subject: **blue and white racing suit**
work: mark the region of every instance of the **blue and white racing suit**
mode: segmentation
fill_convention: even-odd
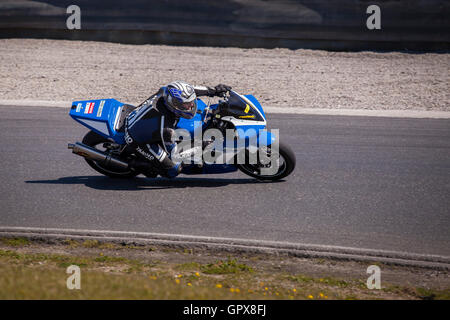
[[[145,101],[127,116],[125,124],[125,140],[129,148],[131,148],[138,157],[149,165],[154,167],[158,172],[167,177],[175,177],[181,171],[181,163],[175,163],[170,156],[172,151],[176,146],[174,131],[180,118],[167,109],[164,101],[163,94],[165,87],[162,87],[158,92]],[[194,87],[197,96],[211,95],[211,88],[203,87]]]

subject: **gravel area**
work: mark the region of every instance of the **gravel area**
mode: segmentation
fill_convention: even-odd
[[[184,80],[194,84],[215,85],[219,83],[229,84],[240,93],[252,93],[265,105],[273,107],[392,110],[423,110],[450,111],[450,54],[412,54],[395,52],[387,53],[362,52],[344,53],[310,50],[220,48],[206,47],[186,47],[151,45],[126,45],[110,43],[55,40],[4,39],[0,41],[0,99],[69,100],[103,98],[115,98],[123,102],[136,103],[143,101],[161,86],[173,80]]]

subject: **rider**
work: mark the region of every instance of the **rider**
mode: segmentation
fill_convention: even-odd
[[[193,86],[181,81],[175,81],[164,87],[161,87],[158,92],[150,97],[129,114],[126,119],[125,126],[125,140],[129,148],[143,161],[137,160],[133,161],[131,165],[144,173],[149,172],[149,175],[153,175],[151,168],[156,167],[164,176],[172,178],[179,174],[181,170],[181,163],[176,163],[170,158],[171,152],[176,145],[174,138],[174,131],[181,116],[182,118],[190,119],[194,117],[197,111],[197,96],[222,96],[228,91],[232,89],[228,85],[220,84],[213,88],[200,86]]]

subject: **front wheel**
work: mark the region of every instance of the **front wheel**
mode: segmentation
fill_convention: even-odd
[[[296,160],[294,152],[292,151],[290,147],[280,142],[279,146],[279,150],[278,154],[274,154],[275,159],[278,163],[278,168],[277,172],[271,175],[264,175],[261,170],[265,167],[262,163],[252,164],[238,164],[237,167],[244,173],[252,177],[256,178],[260,180],[267,180],[274,181],[279,180],[291,174],[294,169],[296,164]],[[266,148],[268,155],[272,155],[272,151],[270,147]]]
[[[98,172],[107,176],[115,178],[132,178],[138,175],[140,173],[131,169],[127,169],[119,168],[111,166],[105,166],[104,164],[85,158],[88,165]],[[108,139],[100,135],[93,131],[89,131],[83,138],[82,143],[89,146],[94,148],[102,152],[114,153],[114,150],[104,148],[104,144],[111,142]]]

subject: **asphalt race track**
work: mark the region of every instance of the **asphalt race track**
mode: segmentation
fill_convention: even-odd
[[[100,175],[91,169],[82,158],[74,155],[67,148],[68,143],[80,141],[87,129],[70,119],[68,109],[31,107],[0,107],[1,175],[0,226],[86,229],[147,232],[262,240],[285,241],[295,243],[342,246],[450,256],[450,120],[330,116],[314,116],[283,114],[268,114],[270,128],[280,128],[281,140],[291,145],[297,156],[297,166],[293,174],[284,181],[276,183],[262,183],[239,172],[231,174],[203,176],[181,176],[173,180],[138,178],[126,181],[111,179]]]

